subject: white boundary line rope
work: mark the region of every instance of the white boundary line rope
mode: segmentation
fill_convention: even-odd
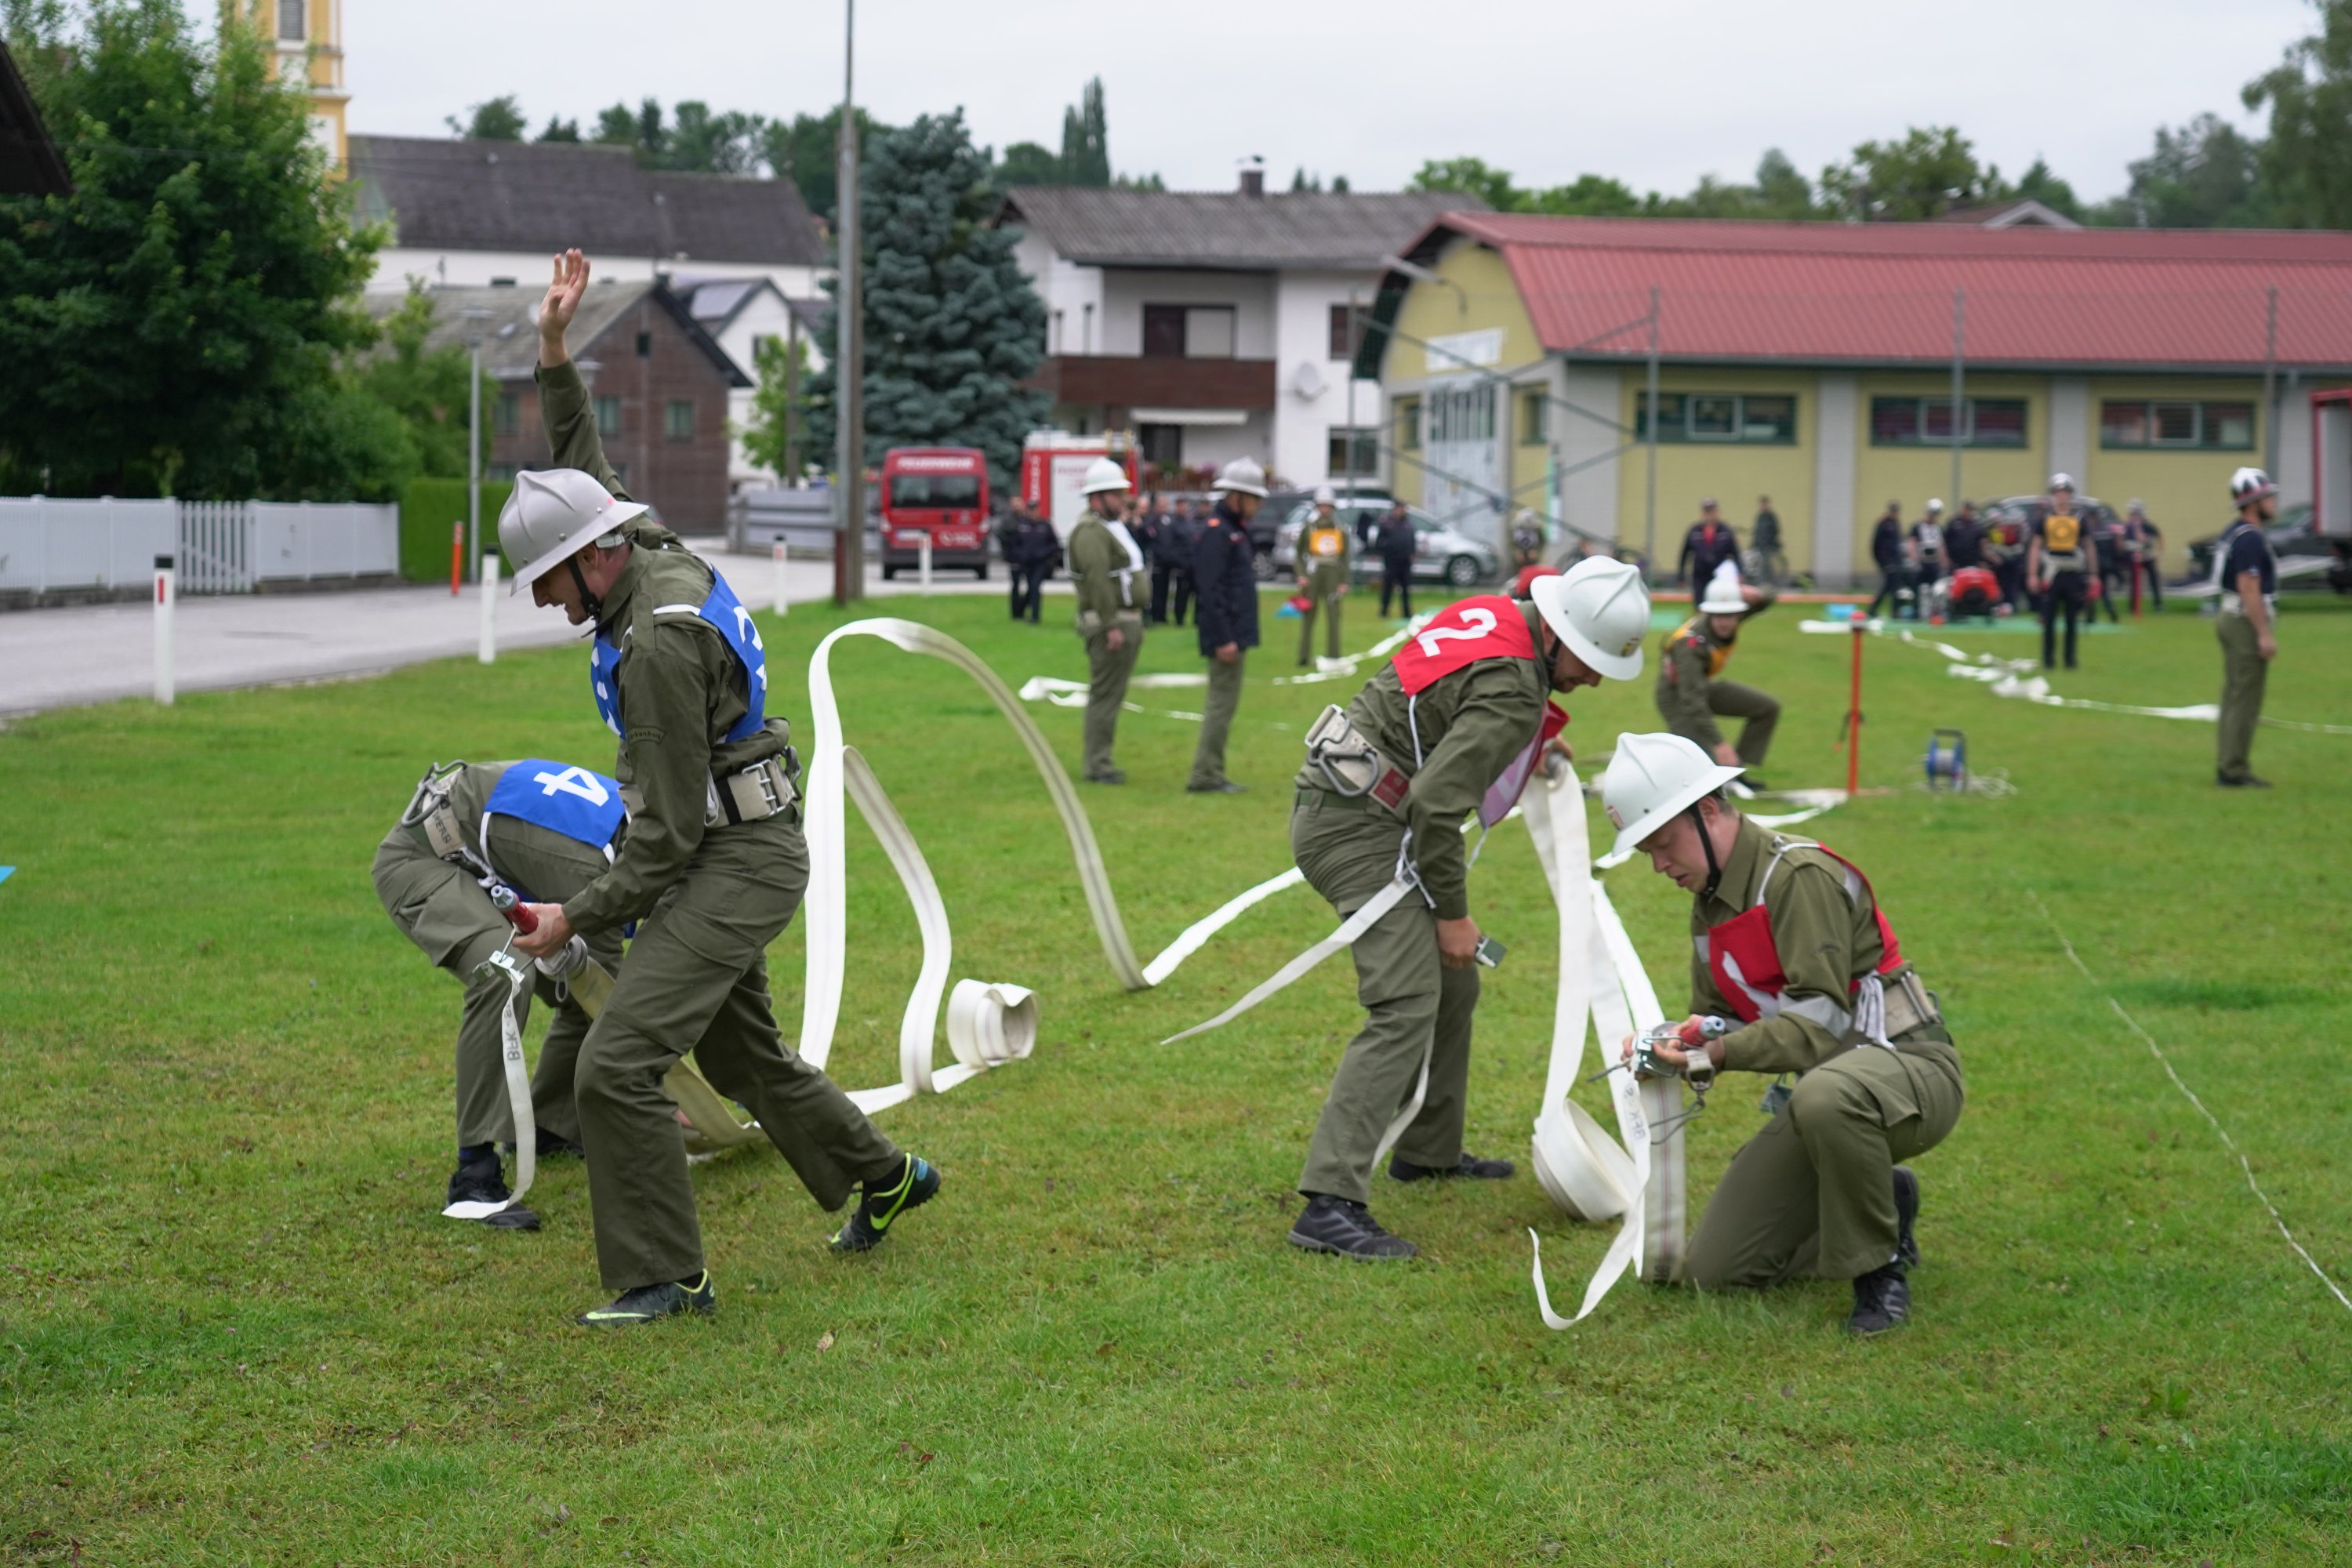
[[[2109,994],[2102,993],[2116,1015],[2146,1044],[2172,1083],[2207,1121],[2225,1147],[2238,1161],[2249,1188],[2268,1213],[2285,1242],[2347,1310],[2352,1311],[2352,1300],[2294,1236],[2281,1214],[2256,1180],[2249,1160],[2213,1113],[2179,1075],[2155,1038]],[[2097,988],[2099,984],[2036,890],[2028,889],[2029,897],[2058,939],[2070,961],[2090,984]]]

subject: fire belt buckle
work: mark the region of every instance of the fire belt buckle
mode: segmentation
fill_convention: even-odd
[[[777,786],[777,773],[782,770],[770,767],[770,761],[764,761],[745,771],[742,776],[755,779],[760,791],[762,802],[767,809],[764,815],[772,816],[782,810],[788,803],[782,795]]]

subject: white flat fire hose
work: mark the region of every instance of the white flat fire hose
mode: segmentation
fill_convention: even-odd
[[[872,637],[953,665],[972,678],[1003,714],[1035,764],[1065,828],[1099,942],[1112,972],[1130,992],[1157,985],[1220,930],[1262,900],[1304,881],[1295,868],[1243,892],[1190,927],[1149,964],[1139,964],[1087,814],[1065,769],[1015,694],[979,657],[950,637],[920,623],[879,616],[840,626],[820,643],[808,667],[814,741],[803,785],[811,876],[803,905],[806,958],[803,1014],[797,1050],[812,1065],[825,1067],[837,1026],[846,963],[845,795],[875,832],[913,905],[922,940],[923,962],[901,1020],[898,1081],[849,1094],[868,1113],[927,1093],[943,1093],[993,1066],[1028,1057],[1036,1038],[1036,999],[1024,986],[965,980],[948,987],[953,943],[945,901],[911,833],[861,753],[846,742],[829,667],[833,646],[846,637]],[[941,997],[945,996],[947,1040],[956,1066],[934,1065]]]
[[[444,1216],[462,1220],[483,1220],[509,1208],[520,1207],[535,1179],[536,1124],[528,1068],[517,1014],[517,1003],[531,982],[531,963],[515,960],[509,950],[500,950],[485,966],[499,970],[509,988],[500,1014],[501,1061],[510,1107],[516,1153],[516,1178],[505,1201],[463,1200],[448,1204],[442,1212]]]
[[[1680,1267],[1685,1248],[1686,1208],[1681,1084],[1672,1079],[1636,1080],[1629,1070],[1609,1074],[1622,1146],[1569,1097],[1581,1069],[1589,1018],[1605,1061],[1626,1037],[1663,1021],[1655,993],[1605,891],[1591,875],[1584,801],[1573,770],[1564,763],[1531,784],[1522,803],[1525,819],[1560,915],[1559,985],[1545,1092],[1534,1130],[1532,1161],[1539,1184],[1563,1211],[1586,1222],[1623,1215],[1623,1223],[1591,1279],[1575,1319],[1562,1317],[1551,1308],[1535,1232],[1531,1275],[1544,1322],[1558,1331],[1589,1315],[1628,1270],[1656,1282],[1671,1282]],[[1652,1128],[1668,1129],[1654,1146]]]

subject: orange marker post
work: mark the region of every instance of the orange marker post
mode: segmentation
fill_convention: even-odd
[[[461,590],[465,545],[465,523],[459,521],[453,523],[453,531],[450,577],[450,591],[453,596],[459,596]]]

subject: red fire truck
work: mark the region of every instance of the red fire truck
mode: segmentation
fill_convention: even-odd
[[[934,568],[969,569],[984,581],[989,574],[987,531],[990,498],[986,458],[979,449],[965,447],[896,447],[888,450],[883,461],[880,519],[883,577],[919,569],[922,540],[929,536]]]
[[[1038,513],[1050,521],[1058,537],[1066,542],[1087,501],[1078,489],[1093,462],[1108,457],[1118,463],[1133,484],[1138,479],[1137,452],[1124,431],[1087,437],[1050,430],[1032,433],[1025,437],[1021,479],[1023,496]]]

